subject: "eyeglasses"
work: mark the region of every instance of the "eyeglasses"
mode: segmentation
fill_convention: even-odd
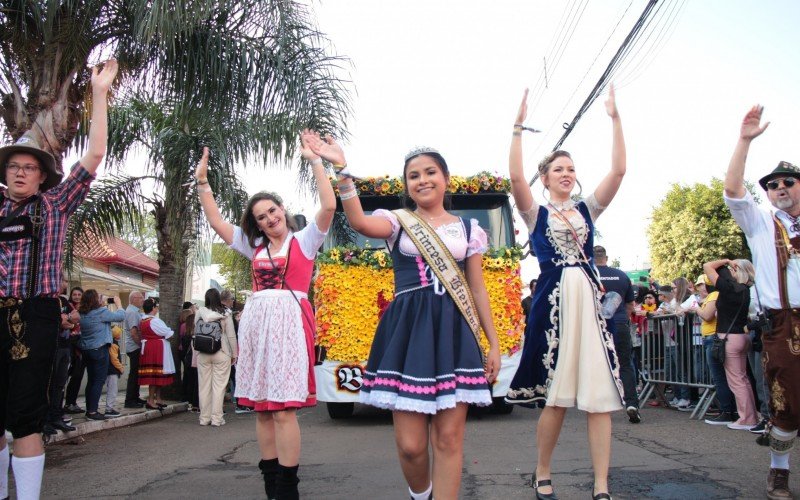
[[[775,179],[767,182],[766,185],[769,190],[777,190],[780,186],[782,181],[783,186],[787,188],[791,188],[798,182],[797,179],[790,177],[780,179]]]
[[[9,163],[7,166],[7,171],[14,175],[18,174],[19,171],[22,170],[26,176],[33,174],[40,170],[39,166],[32,164],[28,164],[22,165],[14,163]]]

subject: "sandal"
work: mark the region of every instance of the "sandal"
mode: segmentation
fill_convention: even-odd
[[[532,480],[532,486],[535,492],[537,500],[559,500],[554,491],[549,494],[544,494],[539,492],[538,489],[539,487],[550,486],[552,487],[552,483],[551,479],[547,479],[539,480],[536,479],[536,474],[535,471]]]
[[[613,500],[609,492],[603,492],[595,494],[594,491],[594,487],[593,485],[592,492],[592,500]]]

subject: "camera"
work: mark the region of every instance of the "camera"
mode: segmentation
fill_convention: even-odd
[[[744,328],[745,333],[754,333],[757,335],[767,333],[771,330],[771,322],[764,312],[759,312],[754,319],[747,323]]]
[[[763,334],[769,334],[772,328],[770,320],[764,312],[759,312],[754,319],[747,323],[744,328],[745,333],[753,334],[751,349],[755,352],[761,352],[763,348],[762,337]]]

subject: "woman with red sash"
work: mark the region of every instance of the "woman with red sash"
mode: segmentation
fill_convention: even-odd
[[[223,219],[213,197],[207,176],[209,153],[206,147],[196,173],[200,202],[211,227],[233,249],[252,261],[253,295],[246,303],[239,324],[239,355],[237,366],[235,397],[241,405],[252,407],[256,412],[256,431],[261,454],[260,468],[264,477],[267,498],[299,499],[297,474],[300,454],[300,431],[295,410],[317,404],[314,374],[314,314],[307,296],[313,274],[314,260],[331,224],[336,206],[335,195],[320,158],[308,148],[307,143],[311,133],[306,131],[301,134],[303,159],[310,162],[319,193],[320,208],[315,217],[306,227],[298,231],[294,219],[284,207],[281,198],[274,193],[260,192],[250,198],[239,226],[234,226]]]

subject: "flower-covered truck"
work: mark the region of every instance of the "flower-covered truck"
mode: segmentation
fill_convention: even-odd
[[[313,289],[317,326],[317,362],[315,370],[318,401],[326,403],[331,418],[345,418],[351,415],[361,387],[363,374],[378,321],[394,294],[392,263],[384,241],[365,238],[350,229],[338,203],[334,224],[317,259],[317,273]],[[494,400],[493,411],[507,414],[513,407],[502,402],[520,360],[524,326],[524,319],[521,305],[522,285],[520,274],[521,249],[515,242],[512,212],[509,200],[510,181],[485,171],[470,177],[451,176],[450,186],[451,212],[467,219],[475,218],[487,233],[490,249],[483,256],[483,271],[501,351],[501,371],[492,388]],[[359,179],[356,183],[363,209],[367,214],[379,208],[392,210],[402,207],[403,184],[400,178],[379,177]],[[482,349],[489,350],[485,338],[481,336]]]

